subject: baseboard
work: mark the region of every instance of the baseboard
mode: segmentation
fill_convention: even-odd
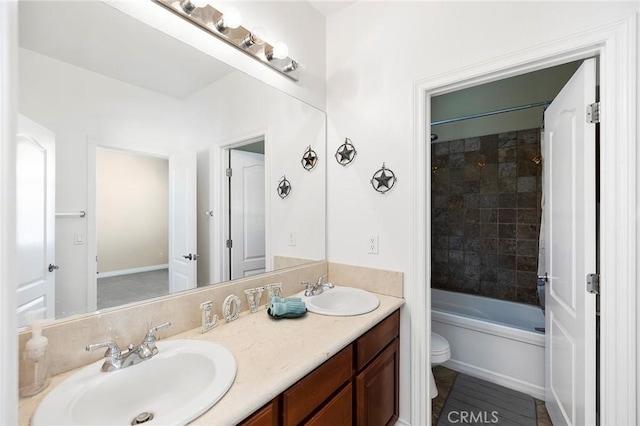
[[[539,386],[491,371],[458,361],[450,359],[442,365],[460,373],[467,374],[508,388],[517,391],[525,393],[533,397],[541,400],[545,400],[545,389]]]
[[[404,420],[399,418],[396,422],[395,425],[396,426],[411,426],[410,423]]]
[[[97,278],[105,278],[123,275],[126,275],[138,273],[147,272],[164,269],[168,269],[169,265],[167,264],[162,264],[160,265],[154,265],[127,269],[111,271],[100,273],[102,272],[98,272]]]

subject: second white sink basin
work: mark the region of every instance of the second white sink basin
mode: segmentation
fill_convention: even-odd
[[[100,372],[103,359],[85,367],[58,385],[43,399],[32,418],[31,425],[125,425],[138,424],[161,425],[176,425],[185,424],[201,415],[216,403],[232,385],[236,374],[236,363],[234,357],[226,348],[214,343],[198,340],[169,340],[156,343],[160,352],[152,358],[121,370],[109,372]],[[153,418],[144,422],[150,414]]]
[[[367,291],[355,288],[349,287],[334,286],[334,288],[326,288],[321,294],[313,296],[306,297],[303,292],[300,296],[305,303],[308,311],[318,314],[333,316],[347,316],[360,315],[375,310],[379,305],[379,300],[377,296]]]

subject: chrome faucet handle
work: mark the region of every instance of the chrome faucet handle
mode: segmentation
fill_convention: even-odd
[[[301,281],[301,285],[305,286],[305,290],[304,295],[307,297],[313,296],[314,294],[314,290],[315,286],[313,285],[308,281]]]
[[[107,357],[118,358],[121,354],[121,350],[115,342],[111,341],[107,341],[103,342],[94,344],[90,344],[85,347],[86,351],[91,351],[102,348],[106,347],[108,348],[104,356]]]
[[[170,322],[166,322],[150,329],[145,336],[144,341],[143,339],[143,344],[153,344],[157,340],[154,333],[159,330],[162,329],[167,328],[172,325],[171,324]]]

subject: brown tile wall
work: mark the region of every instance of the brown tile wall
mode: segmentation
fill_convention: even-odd
[[[541,213],[540,204],[541,194],[540,129],[526,130],[432,144],[432,287],[537,305],[536,282],[538,239]]]

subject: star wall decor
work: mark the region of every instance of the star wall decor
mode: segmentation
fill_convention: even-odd
[[[301,161],[302,165],[305,170],[310,171],[315,167],[318,161],[318,157],[315,151],[311,149],[311,146],[308,146],[304,153]]]
[[[278,183],[277,192],[280,197],[280,198],[284,199],[290,195],[292,188],[291,183],[287,180],[286,176],[283,176],[279,181]]]
[[[352,142],[349,138],[345,138],[345,142],[339,147],[335,154],[335,157],[338,163],[343,166],[346,166],[352,162],[357,154],[357,152]]]
[[[397,179],[393,171],[387,168],[383,162],[382,168],[375,172],[370,182],[376,191],[383,194],[387,192],[393,188]]]

